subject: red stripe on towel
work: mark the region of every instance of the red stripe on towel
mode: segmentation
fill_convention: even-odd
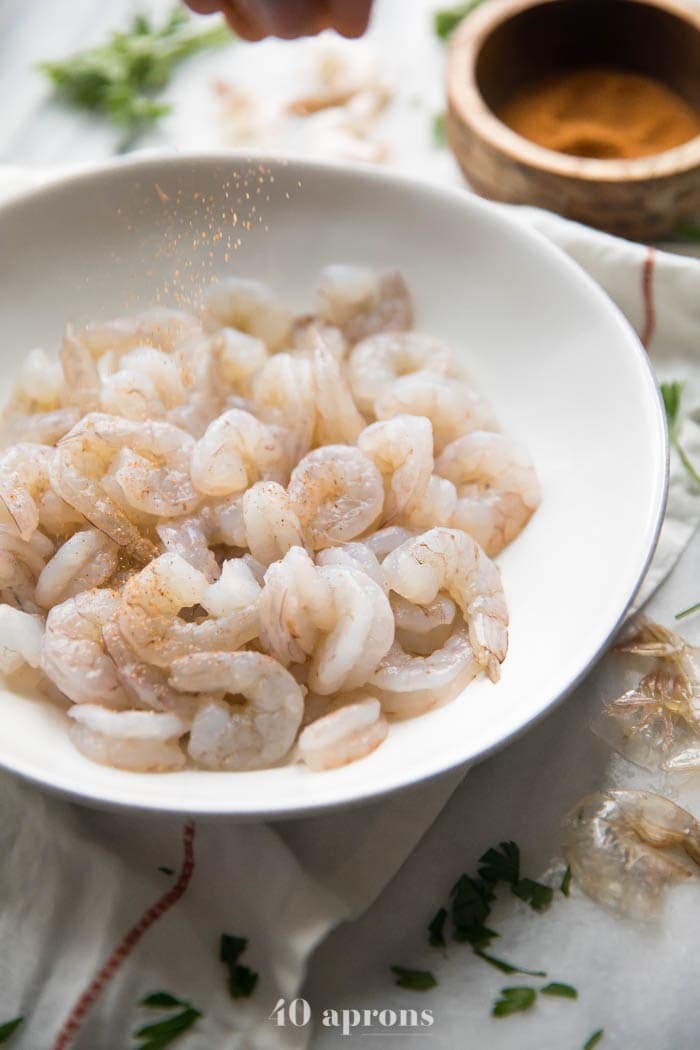
[[[181,869],[177,880],[170,890],[145,911],[137,923],[130,929],[85,990],[77,1000],[59,1033],[53,1046],[53,1050],[67,1050],[75,1038],[87,1012],[133,949],[150,927],[184,895],[193,874],[195,861],[193,845],[196,827],[192,822],[185,824],[183,831],[183,859]]]
[[[644,308],[644,324],[640,335],[640,339],[644,347],[648,349],[654,334],[656,323],[656,314],[654,300],[654,277],[655,251],[654,247],[649,247],[644,262],[642,272],[642,293]]]

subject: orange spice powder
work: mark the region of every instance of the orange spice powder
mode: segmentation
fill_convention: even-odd
[[[700,134],[700,116],[680,95],[653,78],[621,70],[601,69],[578,69],[554,74],[521,89],[496,115],[518,134],[546,148],[575,156],[603,159],[630,159],[659,153],[677,146]]]

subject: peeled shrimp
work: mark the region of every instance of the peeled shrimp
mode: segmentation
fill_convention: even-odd
[[[309,358],[283,353],[272,356],[255,377],[253,384],[253,399],[258,413],[263,420],[280,428],[284,436],[283,445],[288,472],[311,448],[316,416],[314,399],[312,365]]]
[[[457,529],[435,528],[393,550],[381,564],[390,588],[413,603],[426,605],[433,601],[441,590],[447,591],[461,610],[469,629],[469,638],[476,660],[493,681],[497,681],[500,673],[499,666],[506,656],[508,615],[499,572],[494,564],[471,537]]]
[[[133,710],[113,711],[95,704],[83,704],[69,709],[68,716],[75,721],[69,731],[70,738],[78,750],[93,761],[127,770],[138,771],[163,771],[181,769],[185,763],[185,755],[178,743],[178,738],[188,731],[188,723],[175,714]]]
[[[101,392],[101,407],[106,412],[134,420],[163,418],[169,410],[185,402],[186,392],[180,368],[172,356],[152,347],[138,347],[121,357],[118,369],[103,380]]]
[[[129,700],[119,680],[112,660],[105,651],[102,629],[118,610],[119,598],[114,590],[96,588],[79,594],[53,607],[48,613],[41,654],[41,666],[43,671],[62,692],[77,704],[94,703],[117,709],[129,707]]]
[[[113,351],[120,355],[141,346],[153,346],[165,351],[171,351],[179,344],[201,332],[201,325],[192,315],[180,310],[163,307],[154,307],[133,317],[91,323],[73,332],[76,339],[88,348],[94,357],[99,358],[105,353]]]
[[[116,570],[118,553],[118,546],[104,534],[95,529],[87,529],[76,533],[61,546],[42,570],[36,583],[36,602],[46,610],[79,593],[99,586],[107,582]]]
[[[312,372],[315,398],[316,422],[314,436],[317,444],[346,443],[353,444],[365,425],[366,421],[357,409],[347,382],[336,357],[321,337],[317,335],[312,360]]]
[[[40,347],[28,352],[22,362],[14,398],[21,398],[24,402],[41,409],[55,408],[59,405],[65,393],[64,376],[60,362],[51,357]]]
[[[320,575],[307,551],[300,547],[292,547],[284,557],[270,566],[265,573],[264,584],[259,603],[260,639],[263,647],[283,665],[304,662],[316,647],[322,630],[331,630],[333,626],[333,613],[330,589],[324,577]]]
[[[647,920],[655,913],[666,885],[700,873],[700,824],[687,812],[665,798],[645,791],[631,790],[611,790],[586,796],[566,818],[565,856],[576,881],[589,896],[611,910]],[[695,866],[680,855],[679,846]],[[668,847],[676,852],[665,852]]]
[[[22,540],[12,527],[0,525],[0,600],[29,613],[39,612],[35,598],[35,587],[37,579],[54,550],[53,543],[39,531],[35,532],[29,541]]]
[[[458,499],[451,523],[473,536],[490,556],[497,554],[520,533],[539,504],[541,496],[539,483],[529,455],[505,435],[490,431],[475,431],[456,440],[446,447],[436,462],[436,472],[454,483],[457,488]]]
[[[384,521],[391,522],[422,500],[431,477],[433,466],[433,441],[431,424],[427,418],[402,415],[370,425],[358,436],[357,445],[375,464],[385,479],[386,491],[383,515]]]
[[[457,375],[457,364],[455,354],[451,347],[436,338],[412,331],[394,331],[380,333],[364,339],[355,346],[350,355],[348,363],[348,376],[354,397],[360,410],[367,414],[372,413],[375,402],[397,378],[427,369],[432,373],[453,377]]]
[[[214,582],[219,574],[219,568],[214,554],[208,547],[208,532],[201,517],[194,516],[162,522],[155,529],[167,552],[178,554],[204,575],[209,582]]]
[[[4,421],[4,437],[7,443],[16,442],[28,442],[37,444],[52,445],[69,432],[78,422],[80,418],[80,411],[75,407],[71,406],[48,411],[31,414],[18,413],[8,415]]]
[[[210,615],[219,618],[244,611],[259,600],[261,589],[261,582],[257,579],[250,562],[244,558],[232,558],[223,562],[219,578],[207,588],[200,599],[200,603]]]
[[[215,322],[217,327],[229,327],[238,329],[262,340],[271,351],[280,349],[290,334],[293,321],[292,313],[284,308],[271,290],[258,281],[233,277],[220,282],[209,289],[204,298],[205,315]]]
[[[343,766],[369,754],[383,742],[388,733],[388,725],[382,714],[379,702],[374,698],[369,696],[363,700],[345,705],[321,717],[304,728],[300,735],[298,746],[299,756],[309,768],[319,771]]]
[[[362,542],[374,553],[380,563],[392,551],[405,542],[419,534],[415,531],[401,526],[387,526],[365,537]]]
[[[378,332],[409,329],[412,323],[413,311],[410,293],[400,273],[394,269],[379,275],[358,267],[342,266],[330,266],[322,271],[318,289],[319,314],[321,318],[340,327],[348,341],[352,344]]]
[[[14,522],[22,539],[29,540],[39,526],[39,512],[38,503],[42,495],[49,485],[49,466],[54,454],[53,450],[44,445],[31,443],[20,443],[10,446],[0,454],[0,500]]]
[[[448,526],[452,524],[458,500],[457,491],[453,483],[445,478],[432,473],[422,496],[411,504],[402,515],[402,519],[405,524],[415,530],[421,531],[438,526]]]
[[[332,445],[319,448],[305,456],[293,471],[287,491],[302,526],[307,543],[314,549],[342,543],[355,538],[371,526],[381,514],[384,500],[384,491],[381,475],[373,463],[359,449],[343,445]]]
[[[235,650],[258,635],[257,607],[253,605],[229,615],[208,618],[201,621],[188,622],[178,616],[180,610],[200,604],[209,586],[204,576],[176,554],[164,554],[152,561],[140,572],[129,578],[122,588],[117,620],[123,636],[142,661],[166,668],[177,658],[200,651]]]
[[[230,388],[246,390],[249,382],[254,375],[262,369],[268,359],[268,351],[263,340],[233,328],[225,327],[212,340],[212,351],[217,362],[220,376]]]
[[[202,438],[196,443],[192,457],[191,468],[192,480],[199,491],[212,496],[234,495],[243,491],[255,480],[270,473],[281,458],[281,449],[273,431],[254,416],[244,410],[232,409],[221,415],[210,424]]]
[[[378,396],[373,407],[377,419],[387,419],[400,414],[407,414],[427,417],[432,424],[435,451],[440,452],[445,446],[459,437],[474,430],[497,430],[497,424],[490,405],[466,383],[426,370],[399,377]]]
[[[349,542],[341,546],[327,548],[318,552],[316,562],[318,566],[335,565],[344,566],[364,572],[381,587],[385,590],[385,582],[379,561],[374,553],[365,542]]]
[[[268,565],[284,556],[291,547],[303,545],[301,524],[290,499],[283,487],[275,482],[258,482],[245,492],[242,502],[243,518],[247,544],[253,557],[264,565]]]
[[[60,360],[64,376],[68,403],[77,406],[82,413],[93,411],[99,407],[100,397],[100,377],[93,357],[88,347],[76,337],[73,327],[68,325],[64,334],[60,354]]]
[[[468,629],[461,624],[448,638],[441,647],[424,656],[407,653],[397,640],[380,663],[370,680],[369,685],[379,691],[382,709],[386,713],[401,717],[413,717],[452,699],[478,674],[480,667],[476,660],[470,643]]]
[[[0,673],[9,674],[28,664],[33,667],[38,667],[40,662],[41,645],[44,631],[44,622],[41,617],[18,610],[8,605],[0,605]]]
[[[269,656],[254,652],[222,653],[195,653],[176,661],[172,668],[170,683],[174,688],[192,693],[223,691],[235,698],[242,696],[245,702],[231,704],[218,700],[204,702],[195,715],[190,734],[188,749],[190,756],[200,765],[210,769],[249,770],[272,765],[284,757],[293,743],[303,715],[303,692],[291,674]]]

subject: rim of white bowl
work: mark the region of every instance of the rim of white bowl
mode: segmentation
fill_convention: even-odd
[[[420,786],[458,769],[465,769],[497,752],[539,723],[575,689],[597,662],[624,619],[652,560],[663,521],[669,486],[669,440],[663,401],[646,350],[622,311],[589,274],[540,231],[508,218],[502,205],[480,198],[465,188],[448,187],[401,172],[327,160],[309,160],[271,151],[220,149],[189,153],[150,149],[98,163],[76,166],[57,172],[34,172],[36,183],[0,202],[0,221],[3,214],[33,198],[45,197],[72,185],[95,181],[123,170],[146,171],[152,166],[214,165],[228,160],[241,164],[280,165],[289,170],[298,169],[301,178],[304,172],[326,172],[376,183],[404,186],[422,192],[428,197],[452,200],[457,205],[489,214],[495,225],[524,240],[538,243],[540,250],[557,258],[560,265],[574,275],[621,325],[648,387],[657,430],[662,468],[652,478],[652,511],[648,519],[643,560],[620,608],[610,615],[601,630],[599,642],[566,685],[546,697],[538,711],[492,742],[459,758],[450,757],[443,763],[432,761],[429,768],[389,774],[380,785],[364,788],[340,786],[325,799],[269,805],[252,802],[239,796],[232,805],[226,797],[216,803],[199,799],[187,806],[167,798],[140,802],[118,788],[107,791],[81,790],[71,778],[37,770],[19,762],[14,764],[4,761],[1,767],[44,789],[93,808],[127,810],[145,815],[220,818],[243,822],[295,819],[370,803]],[[167,774],[154,773],[152,777],[167,779]]]

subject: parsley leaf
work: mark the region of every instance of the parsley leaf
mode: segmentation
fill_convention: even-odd
[[[446,117],[444,113],[438,113],[433,116],[432,131],[433,145],[437,148],[444,148],[446,144]]]
[[[141,1000],[139,1005],[154,1008],[166,1008],[178,1006],[184,1006],[188,1005],[176,997],[165,991],[157,991],[148,995]]]
[[[482,951],[481,949],[474,949],[475,954],[480,958],[502,972],[510,975],[516,973],[538,977],[545,977],[548,975],[543,971],[536,971],[516,966],[504,960],[499,959]]]
[[[667,419],[670,443],[678,455],[681,462],[687,473],[696,484],[700,485],[700,475],[693,465],[681,444],[678,434],[679,417],[683,384],[675,381],[668,383],[662,383],[660,387]]]
[[[174,875],[174,869],[166,866],[159,866],[157,870],[167,875]]]
[[[427,927],[429,935],[429,944],[434,947],[446,948],[446,943],[444,933],[445,922],[447,918],[447,910],[443,907],[441,907],[430,922]]]
[[[593,1050],[601,1041],[604,1035],[604,1029],[601,1028],[592,1033],[583,1046],[582,1050]]]
[[[19,1016],[11,1020],[0,1025],[0,1043],[4,1043],[8,1041],[17,1028],[22,1024],[24,1019],[23,1016]]]
[[[451,892],[452,903],[451,907],[454,939],[461,942],[467,942],[475,948],[483,948],[488,947],[492,939],[499,935],[483,925],[489,914],[494,897],[492,886],[482,881],[463,874],[458,880]]]
[[[433,22],[435,34],[443,41],[447,41],[462,20],[484,1],[482,0],[467,0],[467,2],[459,4],[453,7],[441,9],[435,12],[433,18]]]
[[[148,1024],[140,1028],[134,1033],[136,1038],[142,1040],[137,1050],[159,1050],[167,1046],[183,1033],[191,1028],[198,1018],[202,1016],[200,1011],[188,1005],[184,1010],[161,1021]]]
[[[416,991],[426,991],[437,986],[438,982],[430,971],[426,971],[416,970],[399,966],[391,966],[390,969],[396,975],[397,979],[395,983],[400,987]]]
[[[563,895],[570,897],[570,888],[572,875],[570,866],[567,866],[561,881],[560,889]]]
[[[512,888],[512,892],[521,899],[529,903],[532,909],[539,912],[546,910],[551,903],[553,896],[553,892],[552,888],[528,878],[522,878]]]
[[[509,841],[501,842],[497,848],[491,848],[485,852],[479,860],[481,866],[478,871],[478,875],[483,880],[493,884],[504,882],[514,885],[520,880],[520,850],[516,843]]]
[[[501,998],[495,1001],[492,1010],[492,1016],[497,1017],[509,1016],[515,1013],[528,1010],[534,1005],[537,994],[536,989],[524,986],[501,989]]]
[[[578,998],[578,991],[572,986],[564,983],[556,982],[551,982],[540,989],[540,993],[545,995],[576,999]]]
[[[252,994],[258,979],[258,974],[246,965],[239,964],[238,959],[246,948],[248,943],[247,939],[232,935],[222,934],[220,940],[220,959],[228,968],[228,985],[230,993],[233,999],[248,997]]]
[[[146,16],[138,14],[127,32],[113,32],[105,43],[70,56],[63,60],[42,63],[39,68],[51,81],[58,95],[72,105],[104,117],[113,124],[127,128],[132,134],[170,111],[170,106],[156,101],[153,97],[166,87],[176,66],[185,58],[199,51],[229,42],[233,38],[227,28],[219,24],[202,29],[195,28],[181,8],[177,7],[161,28],[154,27]]]

